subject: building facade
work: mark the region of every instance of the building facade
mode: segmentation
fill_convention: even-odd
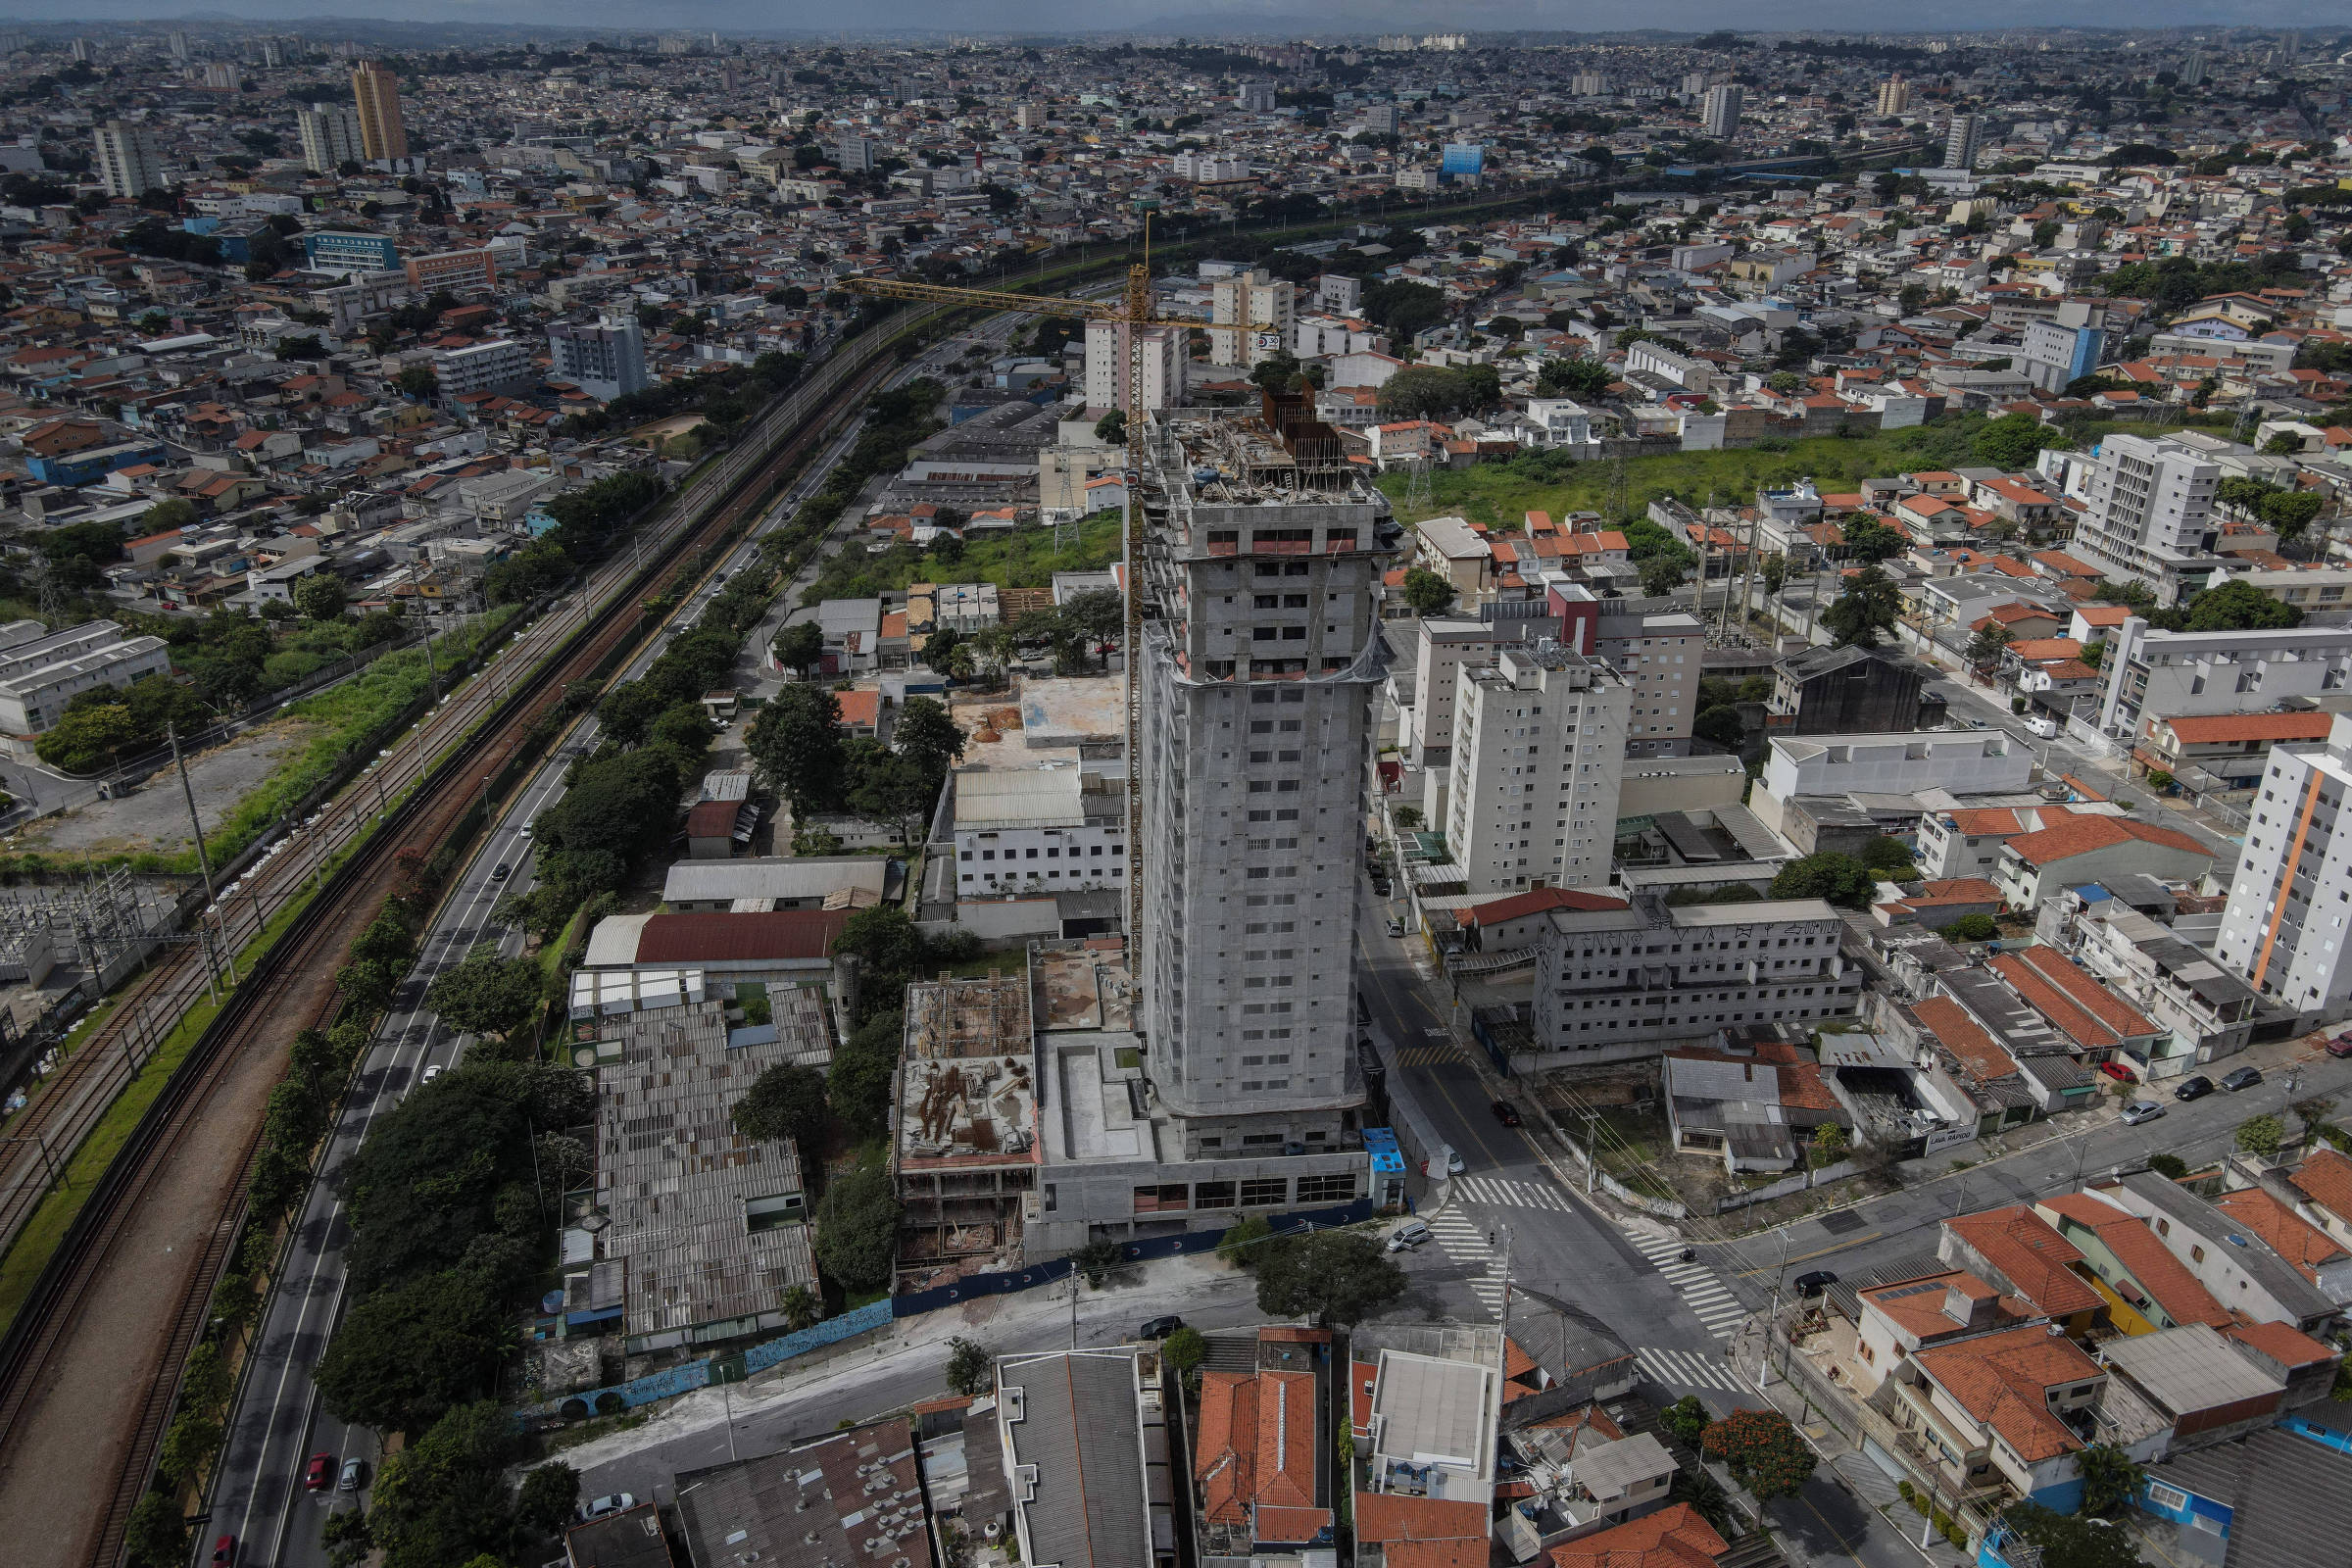
[[[1701,133],[1713,140],[1726,140],[1737,134],[1743,107],[1744,90],[1740,84],[1720,83],[1706,89],[1702,102],[1701,115]]]
[[[1458,666],[1446,836],[1474,895],[1534,886],[1597,887],[1608,883],[1633,687],[1606,662],[1547,642],[1501,649],[1494,664]]]
[[[396,74],[372,62],[363,60],[354,65],[351,75],[363,156],[368,161],[404,159],[410,156]]]
[[[1362,1093],[1352,1036],[1354,894],[1362,806],[1358,761],[1367,754],[1373,698],[1383,680],[1373,603],[1390,550],[1387,502],[1345,466],[1335,431],[1309,419],[1271,428],[1254,415],[1191,412],[1152,419],[1146,515],[1155,514],[1137,586],[1160,612],[1143,622],[1140,781],[1144,862],[1140,974],[1150,1081],[1170,1108],[1188,1119],[1220,1118],[1219,1145],[1262,1119],[1313,1125],[1317,1136],[1349,1129]],[[1280,1029],[1282,1049],[1243,1052],[1246,1031],[1262,1030],[1269,1046]],[[1303,398],[1277,412],[1305,414]]]
[[[606,315],[593,324],[559,322],[550,326],[548,334],[551,353],[550,379],[572,382],[589,395],[608,401],[645,388],[650,380],[645,361],[641,327],[632,314]]]
[[[2144,617],[2130,616],[2108,636],[2098,711],[2099,728],[2118,739],[2137,739],[2151,722],[2179,717],[2269,712],[2291,699],[2320,698],[2352,686],[2352,627],[2313,626],[2204,632],[2175,632],[2153,629]]]
[[[359,116],[354,109],[331,103],[315,103],[297,109],[296,120],[306,169],[315,173],[333,174],[345,163],[365,160]]]
[[[1217,365],[1250,368],[1279,352],[1292,340],[1296,308],[1296,284],[1275,278],[1261,269],[1214,279],[1211,286],[1212,324],[1210,331],[1212,361]]]
[[[2352,941],[2345,933],[2345,899],[2352,894],[2352,833],[2341,844],[2334,839],[2352,784],[2352,715],[2338,715],[2328,742],[2315,746],[2283,745],[2274,748],[2257,796],[2250,804],[2246,836],[2215,945],[2217,958],[2264,997],[2299,1012],[2307,1020],[2332,1020],[2352,1011]]]
[[[95,170],[108,196],[134,198],[164,183],[162,160],[151,131],[144,123],[113,120],[98,127],[94,135]]]
[[[2164,437],[2116,435],[2104,437],[2087,465],[2085,510],[2078,521],[2074,551],[2113,579],[2139,580],[2155,589],[2161,603],[2178,595],[2177,569],[2185,560],[2208,551],[2217,525],[2212,513],[2221,470],[2216,464],[2190,446]]]
[[[507,390],[526,386],[537,377],[529,352],[521,343],[501,339],[436,354],[435,370],[442,397],[455,397],[474,392]]]
[[[486,247],[435,253],[408,258],[405,269],[411,286],[422,293],[495,286],[497,279],[496,253]]]

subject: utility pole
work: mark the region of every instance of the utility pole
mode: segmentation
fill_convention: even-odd
[[[1587,1130],[1587,1183],[1586,1196],[1592,1196],[1596,1181],[1598,1156],[1595,1124],[1598,1118],[1598,1112],[1588,1107],[1584,1112]]]
[[[206,907],[199,915],[199,934],[204,946],[208,971],[208,996],[216,1004],[219,1001],[219,964],[210,940],[208,922],[211,917],[215,901],[214,880],[199,815],[184,760],[177,743],[175,723],[167,720],[167,736],[190,816],[196,851],[207,896]]]

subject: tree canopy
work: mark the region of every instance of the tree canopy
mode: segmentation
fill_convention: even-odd
[[[1307,1317],[1320,1326],[1351,1326],[1402,1295],[1407,1285],[1405,1274],[1385,1256],[1379,1243],[1367,1237],[1345,1231],[1323,1231],[1264,1245],[1256,1268],[1258,1309],[1276,1318]]]

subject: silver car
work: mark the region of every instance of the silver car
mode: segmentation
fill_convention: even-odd
[[[2127,1103],[2121,1113],[2121,1118],[2127,1125],[2137,1125],[2163,1117],[2167,1112],[2167,1107],[2156,1102],[2142,1100]]]

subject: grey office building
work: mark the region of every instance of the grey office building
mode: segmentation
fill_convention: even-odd
[[[640,325],[631,315],[606,316],[594,324],[557,322],[548,329],[551,357],[550,380],[569,381],[596,398],[607,402],[649,385]]]
[[[1363,789],[1372,700],[1383,673],[1375,602],[1394,530],[1385,500],[1344,465],[1336,433],[1298,399],[1267,399],[1260,412],[1168,411],[1152,416],[1137,571],[1147,612],[1141,653],[1142,917],[1139,944],[1148,1074],[1159,1099],[1184,1124],[1184,1159],[1267,1152],[1293,1142],[1320,1152],[1352,1139],[1363,1092],[1354,1053],[1353,943]]]

